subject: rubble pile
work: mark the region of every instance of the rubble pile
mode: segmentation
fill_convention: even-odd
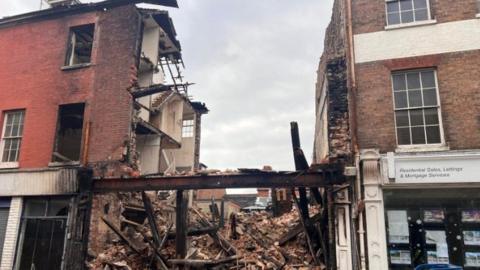
[[[302,227],[299,223],[299,215],[295,210],[276,218],[272,217],[271,213],[265,211],[233,214],[224,221],[225,226],[219,227],[219,217],[212,217],[212,213],[205,213],[194,206],[189,208],[188,252],[186,258],[176,258],[175,245],[175,229],[173,223],[175,217],[174,196],[168,196],[165,200],[156,195],[146,195],[150,198],[160,240],[155,241],[155,233],[151,228],[148,218],[148,205],[144,204],[141,193],[127,193],[122,198],[122,214],[119,220],[104,220],[114,236],[110,243],[106,243],[104,251],[94,256],[88,264],[89,269],[108,270],[177,269],[181,267],[189,269],[315,269],[307,266],[312,264],[313,260],[307,246],[307,241]],[[318,213],[318,208],[311,208],[311,213]]]

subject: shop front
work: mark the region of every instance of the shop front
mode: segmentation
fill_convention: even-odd
[[[363,167],[367,249],[369,269],[411,270],[422,264],[431,264],[448,263],[461,266],[466,270],[480,269],[480,151],[455,151],[420,153],[391,153],[381,155],[372,151],[363,155]]]

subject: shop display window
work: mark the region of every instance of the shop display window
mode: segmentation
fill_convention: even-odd
[[[385,213],[387,241],[390,270],[411,270],[422,264],[452,264],[461,266],[465,270],[480,270],[480,199],[478,190],[446,189],[419,190],[390,190],[384,191]]]

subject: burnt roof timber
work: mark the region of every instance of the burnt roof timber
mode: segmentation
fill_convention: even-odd
[[[139,98],[150,95],[158,93],[167,91],[172,90],[174,86],[173,85],[155,84],[156,85],[151,85],[147,87],[137,88],[131,91],[132,96],[135,98]]]
[[[69,15],[94,11],[128,5],[141,3],[145,3],[178,8],[177,0],[107,0],[101,2],[95,3],[75,4],[77,5],[61,6],[27,13],[11,16],[0,18],[0,28],[18,24],[37,21],[45,19]]]
[[[234,188],[268,188],[281,187],[285,188],[290,187],[325,187],[331,185],[339,185],[347,182],[342,170],[334,169],[311,172],[280,172],[258,173],[204,175],[148,177],[142,178],[109,178],[105,179],[99,178],[95,179],[93,183],[93,192],[100,193],[105,192],[128,191],[167,190],[213,189]]]

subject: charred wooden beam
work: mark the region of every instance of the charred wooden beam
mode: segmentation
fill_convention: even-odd
[[[153,207],[150,199],[145,192],[141,193],[145,211],[147,214],[148,221],[149,223],[153,238],[156,249],[158,249],[159,246],[161,241],[160,237],[160,233],[159,233],[157,224],[155,219]]]
[[[187,253],[187,242],[188,220],[187,212],[188,208],[188,198],[183,190],[177,190],[176,197],[176,224],[175,222],[176,228],[176,255],[177,259],[182,259],[186,257]]]
[[[94,180],[93,187],[93,191],[98,193],[103,192],[128,191],[167,190],[213,189],[231,188],[284,187],[324,187],[329,185],[345,183],[345,178],[343,174],[343,170],[338,166],[329,166],[319,171],[305,172],[279,172],[257,173],[234,174],[214,175],[175,176],[157,177],[133,178],[98,178]]]
[[[297,171],[307,170],[309,167],[300,145],[300,140],[298,126],[297,122],[291,122],[291,133],[292,145],[294,157],[295,167]],[[308,219],[309,215],[308,204],[307,193],[305,187],[299,187],[298,190],[300,198],[298,204],[301,215],[304,221]]]
[[[162,92],[168,91],[174,88],[173,87],[172,85],[157,84],[146,87],[138,88],[131,91],[130,93],[132,94],[133,98],[139,98]]]
[[[133,251],[139,255],[143,255],[144,254],[141,249],[136,246],[129,238],[122,233],[119,227],[118,227],[105,217],[102,217],[102,219],[107,226],[124,241]]]

